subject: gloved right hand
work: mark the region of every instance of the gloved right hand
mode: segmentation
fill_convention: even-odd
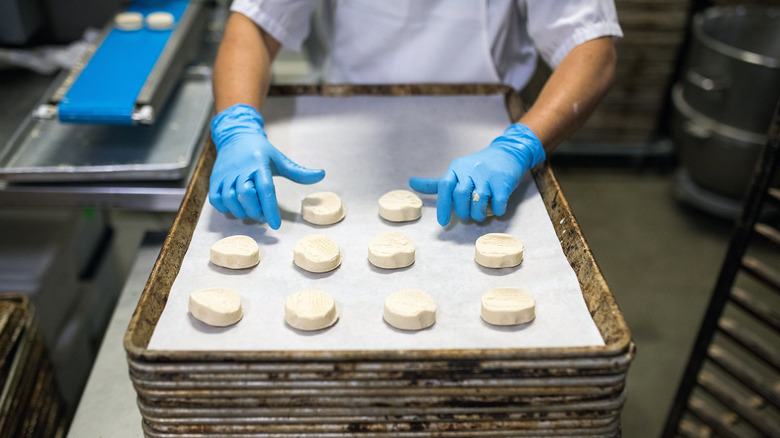
[[[425,178],[413,177],[409,179],[410,187],[419,192],[429,194],[437,194],[437,218],[440,225],[445,226],[450,222],[452,208],[461,220],[473,219],[480,222],[486,219],[489,200],[495,216],[502,216],[506,211],[509,197],[519,184],[524,172],[545,160],[546,155],[542,144],[534,132],[524,124],[515,123],[510,126],[486,148],[453,161],[444,176],[439,178]]]
[[[269,142],[263,129],[264,125],[263,118],[256,109],[249,105],[239,104],[227,108],[214,117],[211,123],[212,138],[217,150],[217,155],[210,178],[209,201],[221,213],[229,212],[239,219],[249,217],[262,223],[267,222],[271,228],[277,229],[282,225],[272,176],[282,176],[298,183],[307,184],[316,183],[324,178],[326,171],[306,168],[295,163],[277,149]]]

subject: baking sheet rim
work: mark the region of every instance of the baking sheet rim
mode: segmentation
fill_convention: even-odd
[[[592,272],[595,285],[588,286],[582,277],[585,273],[575,270],[588,308],[605,342],[605,346],[504,349],[380,350],[362,351],[343,350],[321,351],[180,351],[150,350],[146,348],[161,314],[174,279],[190,241],[208,191],[208,176],[216,155],[214,144],[207,137],[208,145],[204,148],[177,215],[141,296],[124,338],[124,345],[129,359],[157,362],[272,361],[353,361],[365,359],[394,361],[467,360],[485,361],[517,358],[534,359],[564,358],[574,361],[578,358],[617,357],[631,358],[632,344],[628,328],[581,232],[547,162],[538,166],[531,171],[557,233],[562,240],[580,247],[563,249],[569,262],[573,265],[571,250],[580,249],[580,261]],[[427,94],[419,91],[432,90],[432,95],[450,95],[462,90],[464,94],[492,94],[503,92],[509,103],[512,90],[506,87],[464,83],[461,88],[453,84],[412,84],[414,85],[361,86],[339,85],[276,87],[270,95],[285,95],[318,94],[324,96],[346,96],[358,94],[397,95]],[[570,219],[566,234],[559,230],[565,219]],[[564,217],[559,223],[553,215],[559,211]],[[590,302],[588,294],[593,299],[601,298],[601,302]]]

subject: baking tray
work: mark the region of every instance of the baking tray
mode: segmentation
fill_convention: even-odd
[[[205,201],[188,250],[148,349],[204,351],[247,350],[251,351],[461,349],[552,347],[603,345],[603,341],[584,302],[576,276],[566,260],[531,174],[524,175],[508,207],[510,214],[480,223],[455,221],[444,229],[434,222],[436,196],[423,194],[423,219],[405,224],[389,224],[376,215],[376,200],[388,190],[406,186],[409,174],[441,175],[450,161],[474,151],[474,145],[488,144],[509,122],[501,94],[482,96],[355,96],[349,97],[297,96],[270,97],[265,112],[268,136],[288,153],[327,169],[328,177],[321,183],[309,187],[278,178],[276,190],[284,221],[278,230],[221,214]],[[342,312],[339,324],[305,337],[286,327],[280,316],[286,294],[312,287],[332,292]],[[533,290],[537,300],[537,316],[532,324],[500,328],[488,325],[479,316],[479,291],[514,284]],[[432,328],[411,333],[391,329],[381,317],[382,296],[405,286],[427,290],[438,303],[436,323]],[[214,329],[192,320],[186,309],[189,292],[209,285],[231,287],[241,293],[245,311],[241,322],[226,329]],[[297,240],[314,232],[326,234],[339,242],[343,259],[339,268],[323,275],[308,274],[290,263],[290,251]],[[396,229],[411,237],[417,249],[413,266],[392,271],[375,269],[364,259],[369,236]],[[518,235],[526,246],[525,259],[518,268],[484,269],[474,262],[473,242],[489,231]],[[212,243],[232,234],[247,234],[260,243],[263,262],[254,268],[237,272],[217,268],[207,260]],[[312,226],[301,219],[299,201],[312,191],[335,190],[344,201],[347,214],[343,221],[328,227]],[[436,114],[438,123],[452,128],[436,129],[424,114]]]
[[[4,436],[56,436],[63,433],[66,421],[65,415],[65,407],[56,388],[54,373],[46,349],[43,337],[30,310],[28,298],[23,295],[10,295],[0,298],[0,366],[2,381],[0,396],[0,433]]]
[[[404,430],[398,429],[387,431],[378,431],[368,428],[354,428],[347,432],[327,432],[314,435],[306,435],[306,432],[291,434],[285,432],[256,434],[250,433],[235,434],[218,432],[214,433],[208,433],[190,432],[181,434],[177,433],[163,433],[153,430],[148,424],[144,423],[143,428],[145,435],[150,438],[245,438],[253,437],[272,438],[286,438],[308,436],[315,436],[319,438],[338,438],[347,436],[352,437],[357,436],[365,438],[415,438],[435,436],[468,437],[549,437],[608,438],[620,436],[619,424],[614,423],[610,426],[599,428],[534,429],[520,430],[515,429],[509,430],[485,430],[468,429],[444,431],[428,430],[418,426],[418,430]],[[498,424],[494,421],[489,424]]]
[[[251,391],[259,395],[270,389],[275,391],[281,389],[298,390],[315,389],[324,391],[345,392],[392,390],[418,388],[429,391],[435,388],[442,391],[452,388],[479,387],[486,391],[494,387],[504,390],[510,388],[524,389],[532,393],[536,387],[547,387],[566,388],[573,392],[581,392],[580,388],[601,387],[608,387],[621,384],[623,375],[540,378],[527,378],[520,375],[509,375],[505,377],[476,377],[471,375],[448,372],[445,379],[440,376],[441,372],[430,373],[426,376],[410,374],[394,378],[376,378],[346,379],[331,374],[329,381],[322,381],[318,375],[309,372],[307,377],[292,379],[284,375],[254,376],[250,374],[240,373],[212,377],[183,373],[169,373],[152,376],[149,380],[145,380],[134,373],[133,379],[137,386],[150,390],[193,389],[207,389],[215,392],[237,390],[245,392]],[[164,376],[166,380],[159,380]]]
[[[425,379],[434,376],[440,377],[442,371],[447,371],[447,375],[465,379],[485,378],[490,379],[507,378],[523,378],[526,383],[531,378],[547,379],[551,378],[608,376],[625,374],[633,357],[634,349],[633,344],[627,354],[603,358],[578,358],[576,371],[571,369],[571,361],[567,359],[549,359],[537,360],[529,359],[483,362],[479,361],[454,363],[445,361],[430,360],[423,363],[377,361],[368,359],[357,363],[299,361],[279,362],[270,361],[233,363],[227,362],[212,363],[207,368],[198,362],[152,363],[128,358],[134,379],[145,380],[167,375],[172,381],[189,379],[205,381],[228,380],[236,376],[246,380],[303,380],[320,377],[324,374],[335,380]]]
[[[541,193],[567,258],[574,267],[587,305],[604,340],[607,345],[595,347],[503,349],[456,350],[437,350],[435,355],[431,356],[429,351],[391,351],[313,352],[304,354],[255,351],[230,355],[239,360],[246,358],[287,361],[299,359],[311,362],[317,358],[327,360],[349,360],[358,358],[385,361],[389,359],[405,360],[419,358],[428,361],[435,359],[446,362],[451,357],[487,360],[509,359],[513,360],[530,359],[534,360],[579,357],[598,361],[606,357],[629,353],[630,334],[588,248],[549,168],[542,166],[532,172]],[[126,345],[131,359],[141,359],[135,362],[155,362],[158,358],[167,363],[173,353],[180,363],[190,358],[198,362],[209,361],[214,358],[224,359],[223,354],[215,352],[172,352],[147,350],[148,340],[165,303],[170,286],[176,275],[207,193],[208,173],[214,157],[213,146],[204,151],[192,182],[185,196],[184,202],[153,271],[144,294],[139,302],[138,313],[131,323],[126,338]],[[612,367],[608,359],[601,364],[605,367]],[[328,88],[324,86],[319,92],[326,95]]]
[[[517,418],[536,418],[545,414],[545,418],[600,417],[608,414],[612,415],[619,410],[625,400],[625,393],[621,392],[617,396],[604,399],[571,401],[564,404],[557,404],[546,408],[531,404],[519,404],[511,406],[482,407],[478,408],[453,406],[435,407],[406,407],[374,406],[361,408],[360,410],[329,406],[301,408],[281,407],[259,407],[255,406],[223,408],[184,408],[159,406],[140,401],[139,406],[144,417],[151,421],[178,423],[205,423],[220,418],[229,423],[253,423],[268,422],[272,418],[281,420],[312,423],[333,421],[342,418],[370,418],[374,418],[378,421],[399,417],[414,417],[419,421],[425,417],[430,417],[427,421],[439,421],[459,416],[464,419],[472,415],[503,415],[518,414]]]
[[[615,416],[596,419],[585,418],[565,419],[519,419],[506,415],[499,419],[491,416],[483,416],[479,418],[465,418],[461,421],[433,421],[416,417],[408,418],[399,418],[397,422],[387,421],[377,421],[372,418],[360,419],[348,419],[344,422],[311,424],[272,422],[254,425],[250,424],[227,424],[215,422],[203,424],[162,425],[146,421],[149,428],[159,433],[185,434],[189,437],[194,432],[202,436],[212,436],[219,435],[234,436],[240,434],[254,436],[266,436],[274,434],[285,434],[289,435],[303,434],[320,437],[330,434],[355,434],[356,430],[360,432],[360,436],[367,432],[417,432],[418,436],[428,436],[468,432],[475,435],[497,429],[511,429],[517,436],[525,434],[539,435],[541,431],[549,430],[557,436],[569,436],[567,430],[598,430],[602,434],[608,431],[613,431],[618,427]],[[365,424],[356,428],[355,424]],[[425,423],[424,427],[416,426]]]
[[[614,398],[555,405],[556,409],[544,410],[533,404],[516,404],[495,409],[455,408],[432,409],[427,406],[410,407],[405,409],[378,407],[368,409],[336,410],[326,407],[310,409],[300,415],[287,408],[191,409],[157,407],[140,401],[139,405],[144,421],[145,431],[151,436],[163,435],[178,436],[272,436],[287,434],[306,436],[343,436],[360,431],[360,436],[388,436],[383,434],[391,432],[411,436],[470,436],[532,436],[553,434],[557,436],[585,435],[590,436],[613,436],[618,434],[620,409],[625,401],[625,392]],[[507,435],[507,429],[517,435]]]
[[[0,388],[4,387],[7,380],[11,374],[10,370],[14,360],[16,351],[19,349],[20,339],[25,332],[26,323],[24,321],[29,318],[29,314],[27,310],[28,303],[27,298],[5,298],[0,301]]]
[[[236,376],[244,372],[264,374],[270,383],[281,373],[302,372],[309,379],[330,382],[364,371],[363,379],[370,379],[380,375],[391,380],[405,375],[412,379],[418,374],[433,379],[456,381],[475,371],[503,378],[529,379],[537,384],[527,403],[541,402],[546,394],[552,404],[542,403],[533,406],[568,408],[566,399],[555,399],[555,389],[544,378],[566,376],[593,377],[593,383],[601,382],[597,376],[614,375],[620,387],[634,354],[629,331],[621,314],[550,168],[545,164],[536,167],[532,173],[566,257],[576,274],[585,302],[606,345],[590,347],[456,350],[304,351],[168,351],[147,349],[148,345],[188,246],[208,191],[208,178],[215,156],[214,145],[209,145],[202,153],[180,209],[141,297],[124,339],[131,375],[139,396],[139,402],[147,407],[177,405],[186,410],[223,401],[225,406],[241,402],[240,394],[231,394],[224,398],[203,397],[204,390],[184,388],[189,384],[178,385],[179,398],[164,392],[156,394],[145,387],[169,383],[172,388],[202,372],[212,384],[231,375]],[[328,96],[345,96],[367,94],[415,95],[480,94],[505,93],[508,109],[514,118],[519,105],[515,94],[505,88],[487,85],[339,86],[274,87],[272,94],[310,94]],[[443,436],[522,436],[508,423],[504,425],[493,417],[492,426],[469,433],[465,430],[437,431]],[[620,422],[616,420],[609,427],[571,424],[557,431],[563,434],[589,436],[618,436]],[[479,394],[479,386],[437,396],[452,407],[477,410],[486,406],[475,405],[468,398]],[[145,423],[145,433],[149,436],[200,436],[197,427],[169,433],[155,430]],[[420,431],[373,431],[366,425],[365,436],[423,436]],[[376,398],[366,397],[367,408],[380,408],[395,398],[390,391]],[[426,400],[419,394],[401,400],[402,407],[425,410]],[[308,435],[303,430],[299,436],[345,436],[363,423],[354,423],[353,429]],[[515,406],[511,397],[500,397],[494,400],[506,409]],[[258,429],[240,436],[276,436],[274,432],[265,433]],[[623,404],[615,388],[608,389],[609,397]],[[315,390],[307,399],[316,404],[320,401]],[[590,385],[596,398],[598,384]],[[217,426],[212,432],[218,436],[220,432]],[[540,430],[536,435],[551,435]]]
[[[12,182],[65,182],[178,180],[186,176],[198,146],[202,145],[208,131],[208,121],[212,111],[213,100],[211,90],[210,68],[192,68],[185,73],[154,126],[128,126],[62,123],[55,119],[39,119],[28,117],[0,152],[0,179]]]

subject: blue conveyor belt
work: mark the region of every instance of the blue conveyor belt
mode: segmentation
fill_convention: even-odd
[[[165,11],[173,14],[176,25],[170,30],[150,30],[145,26],[138,30],[127,31],[113,28],[58,105],[59,121],[82,123],[120,124],[126,125],[133,124],[132,115],[136,99],[155,65],[167,42],[185,10],[189,0],[134,0],[127,9],[128,12],[139,12],[145,16],[152,12]]]

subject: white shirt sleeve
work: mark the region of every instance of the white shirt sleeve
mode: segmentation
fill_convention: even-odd
[[[527,30],[541,56],[554,69],[568,54],[576,46],[590,40],[605,36],[622,37],[622,32],[618,21],[617,14],[613,0],[558,0],[554,1],[546,0],[526,0],[527,10]]]
[[[301,48],[302,43],[310,31],[310,20],[313,12],[321,0],[234,0],[230,9],[235,12],[241,13],[249,18],[262,28],[271,36],[280,42],[285,49],[297,51]]]

